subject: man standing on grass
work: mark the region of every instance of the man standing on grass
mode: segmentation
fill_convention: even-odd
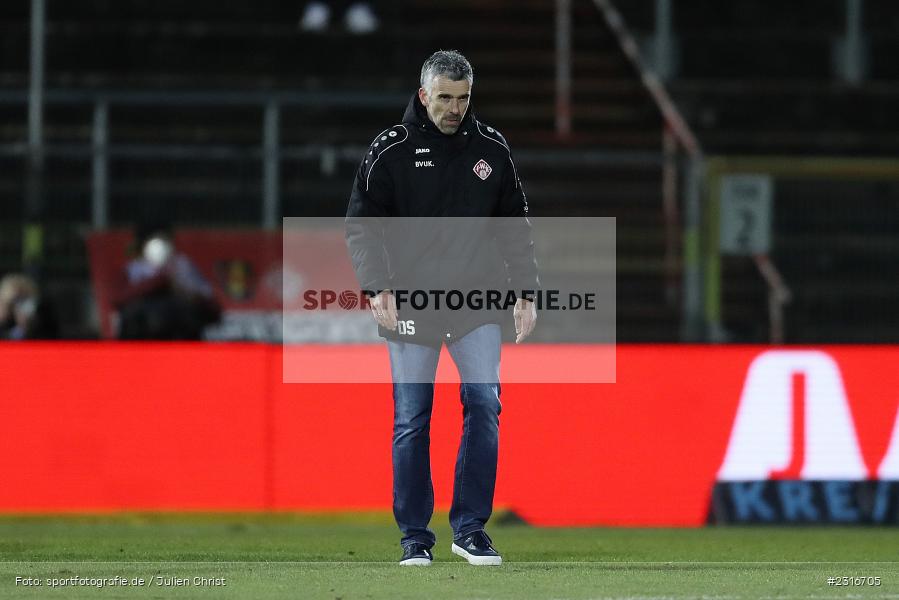
[[[372,312],[382,336],[388,339],[394,401],[393,464],[394,515],[402,534],[402,565],[430,565],[436,537],[428,526],[435,505],[430,470],[429,429],[437,364],[441,346],[445,342],[461,377],[460,395],[463,408],[463,432],[456,464],[450,520],[454,535],[451,550],[474,565],[499,565],[503,561],[484,530],[492,511],[497,464],[499,415],[501,411],[499,373],[501,334],[499,311],[473,309],[454,313],[403,312],[401,289],[419,276],[440,273],[440,282],[494,283],[493,287],[510,285],[512,290],[536,290],[539,285],[526,199],[507,142],[498,131],[478,121],[469,109],[473,78],[471,64],[457,51],[437,51],[425,61],[421,70],[420,88],[410,100],[402,122],[377,135],[359,167],[347,210],[347,242],[361,288],[370,292]],[[537,320],[534,303],[518,295],[513,310],[518,344],[531,333]]]

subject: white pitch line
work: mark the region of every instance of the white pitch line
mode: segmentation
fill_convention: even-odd
[[[503,564],[520,565],[829,565],[834,564],[857,565],[899,565],[899,561],[520,561],[504,560]],[[31,564],[187,564],[284,564],[319,565],[333,564],[348,565],[383,564],[397,564],[397,561],[388,560],[380,561],[274,561],[258,560],[254,561],[244,560],[193,561],[171,560],[130,561],[126,560],[103,561],[91,560],[64,560],[60,561],[0,561],[0,565]],[[461,561],[435,561],[449,564],[465,564]]]

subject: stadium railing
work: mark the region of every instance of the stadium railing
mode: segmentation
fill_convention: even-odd
[[[895,209],[888,190],[899,183],[899,160],[892,158],[794,156],[708,156],[704,184],[703,280],[705,320],[721,331],[748,328],[747,322],[760,316],[748,306],[759,301],[746,258],[723,256],[720,243],[724,178],[736,175],[769,176],[773,186],[772,253],[792,283],[788,288],[777,270],[772,269],[767,256],[751,257],[768,286],[768,338],[775,342],[796,341],[823,343],[854,342],[893,342],[899,341],[899,323],[894,313],[883,308],[894,305],[899,292],[895,276],[899,247],[895,242]],[[786,313],[791,314],[791,328],[786,327]],[[794,308],[785,312],[788,300]]]

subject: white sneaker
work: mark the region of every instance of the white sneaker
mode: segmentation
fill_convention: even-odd
[[[379,26],[379,20],[367,3],[363,2],[358,2],[349,7],[345,15],[345,26],[351,33],[358,34],[368,34],[377,30]]]
[[[323,2],[314,1],[307,4],[300,22],[300,26],[301,30],[309,32],[319,32],[323,31],[327,28],[330,18],[330,8]]]
[[[492,541],[484,531],[476,531],[462,539],[456,540],[452,543],[451,550],[453,553],[466,559],[469,564],[479,566],[497,566],[502,564],[502,558],[492,545]]]
[[[403,566],[429,566],[433,560],[433,556],[429,548],[422,544],[418,543],[413,543],[404,548],[404,552],[399,564]]]

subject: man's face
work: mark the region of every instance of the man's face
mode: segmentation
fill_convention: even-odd
[[[466,79],[455,81],[439,76],[433,79],[428,90],[419,88],[419,97],[422,103],[426,108],[429,118],[441,132],[447,135],[452,135],[457,131],[468,108],[471,91],[471,86]]]

